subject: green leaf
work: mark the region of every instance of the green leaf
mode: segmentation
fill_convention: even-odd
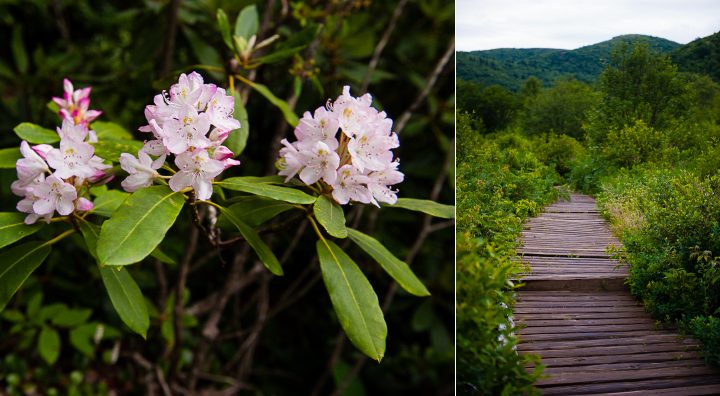
[[[77,219],[78,224],[81,232],[87,245],[88,251],[95,260],[98,260],[97,255],[97,241],[101,231],[101,227],[95,224],[91,223],[86,220],[82,219]]]
[[[428,296],[430,293],[405,262],[398,259],[377,240],[359,231],[347,228],[349,238],[373,258],[403,289],[412,294],[418,296]]]
[[[333,200],[325,195],[320,195],[316,201],[313,208],[315,216],[318,221],[330,235],[339,238],[345,238],[348,236],[348,232],[345,226],[344,210]]]
[[[174,265],[177,264],[175,260],[162,251],[159,247],[159,246],[155,248],[151,254],[151,256],[155,258],[162,263]]]
[[[321,26],[317,24],[310,24],[299,32],[292,35],[284,42],[278,45],[274,52],[256,59],[255,60],[261,63],[267,64],[279,62],[294,55],[308,46],[318,34],[321,28]]]
[[[277,97],[265,86],[261,84],[247,80],[243,82],[249,85],[255,90],[262,95],[275,106],[280,109],[285,119],[292,128],[296,127],[299,121],[298,117],[290,107],[287,102]]]
[[[22,29],[20,25],[18,25],[13,29],[11,43],[11,48],[14,60],[18,71],[22,74],[26,74],[28,70],[28,56],[24,46],[22,34]]]
[[[173,225],[185,202],[183,195],[178,192],[173,192],[168,186],[152,186],[135,191],[127,200],[120,205],[111,218],[104,222],[97,244],[97,254],[100,263],[104,265],[126,265],[139,262],[151,253],[163,239],[169,228]]]
[[[12,310],[5,310],[2,314],[2,318],[5,320],[15,323],[21,323],[25,321],[25,318],[21,311],[10,309]]]
[[[53,365],[57,360],[59,356],[61,344],[59,335],[56,330],[46,326],[42,328],[39,336],[37,349],[40,355],[49,365]]]
[[[113,306],[124,323],[133,331],[145,338],[149,327],[149,317],[147,308],[141,291],[132,277],[124,267],[120,267],[100,266],[100,273],[104,284]]]
[[[28,242],[5,251],[0,254],[0,311],[2,311],[12,297],[32,272],[45,260],[51,249],[49,245],[41,242]]]
[[[95,152],[94,154],[103,159],[118,163],[119,161],[120,154],[126,152],[135,155],[145,145],[141,142],[136,140],[120,139],[114,139],[108,138],[91,144],[95,147]]]
[[[233,117],[239,121],[241,126],[232,132],[230,134],[223,144],[223,145],[227,147],[234,153],[234,157],[238,157],[244,150],[247,144],[249,133],[249,129],[248,114],[246,109],[238,92],[233,92],[234,102],[234,110]]]
[[[244,238],[253,249],[266,267],[274,274],[279,276],[284,274],[282,268],[278,260],[267,245],[264,243],[255,230],[243,222],[230,210],[224,207],[220,207],[221,212],[233,223]]]
[[[61,303],[53,303],[51,304],[45,305],[40,308],[38,313],[32,318],[33,322],[40,324],[42,324],[46,321],[55,317],[63,313],[69,309],[65,304]]]
[[[126,129],[122,126],[118,124],[111,122],[100,121],[96,121],[90,124],[90,129],[94,130],[99,140],[111,139],[128,140],[133,140],[133,135]]]
[[[385,350],[385,341],[387,334],[387,327],[376,295],[368,280],[355,263],[334,242],[326,241],[318,241],[316,245],[323,278],[339,321],[351,342],[361,351],[378,362],[383,358]]]
[[[74,327],[86,322],[92,313],[92,309],[67,309],[51,319],[51,323],[59,327],[69,328]]]
[[[230,27],[227,15],[222,9],[218,9],[216,14],[218,26],[219,30],[226,45],[232,50],[233,48],[232,40],[231,38]]]
[[[257,33],[259,26],[259,17],[257,9],[255,5],[249,5],[242,9],[238,16],[235,24],[234,35],[241,37],[249,41],[250,38]]]
[[[90,358],[94,355],[94,350],[93,341],[99,324],[95,323],[87,323],[72,329],[69,333],[70,344],[77,350]]]
[[[430,200],[426,200],[409,198],[399,198],[394,205],[386,205],[389,207],[394,207],[407,209],[409,210],[422,212],[436,217],[450,219],[455,218],[455,206],[442,204]]]
[[[16,160],[23,158],[18,147],[12,147],[8,148],[0,149],[0,169],[12,169],[16,168]]]
[[[38,231],[43,225],[42,223],[38,223],[31,225],[24,224],[25,214],[16,212],[0,212],[0,248],[4,247],[17,241]]]
[[[29,122],[23,122],[15,127],[14,130],[17,136],[31,144],[52,144],[60,141],[59,135],[54,131]]]
[[[316,197],[307,194],[299,190],[291,188],[272,185],[267,183],[258,182],[256,178],[248,177],[232,177],[216,183],[226,189],[245,192],[287,202],[301,204],[310,204],[315,202]]]
[[[241,200],[228,208],[243,222],[252,227],[256,227],[266,222],[281,213],[296,208],[296,207],[288,203],[267,198],[260,196],[243,196]]]
[[[94,201],[94,206],[91,213],[107,217],[110,217],[114,212],[130,195],[129,193],[117,190],[108,190],[97,197]]]

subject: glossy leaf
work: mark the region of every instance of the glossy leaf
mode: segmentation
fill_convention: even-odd
[[[52,144],[60,141],[59,135],[54,131],[29,122],[23,122],[15,127],[14,131],[17,136],[31,144]]]
[[[69,331],[69,339],[72,346],[77,350],[87,356],[91,358],[94,354],[94,347],[93,342],[95,334],[99,325],[98,323],[86,323]]]
[[[249,5],[242,9],[238,16],[235,24],[234,35],[241,37],[248,41],[251,37],[257,33],[259,26],[259,18],[257,8],[255,5]]]
[[[246,109],[238,92],[233,92],[234,104],[234,110],[233,117],[240,122],[240,128],[233,131],[230,134],[223,144],[227,147],[234,153],[234,157],[238,157],[244,150],[247,144],[249,133],[249,129],[248,114]]]
[[[0,149],[0,169],[16,169],[16,160],[23,158],[18,147],[12,147],[8,148]]]
[[[259,62],[266,64],[276,63],[291,57],[299,52],[308,46],[319,32],[322,26],[315,24],[310,24],[299,32],[291,36],[284,42],[278,45],[276,49],[268,54],[256,59]]]
[[[101,231],[101,227],[95,224],[91,223],[86,220],[82,219],[77,219],[77,223],[86,243],[88,251],[95,260],[97,260],[97,241]]]
[[[91,144],[94,146],[95,150],[94,154],[104,159],[117,163],[119,162],[120,153],[129,153],[135,155],[143,147],[143,143],[135,140],[121,139],[111,139],[107,138]]]
[[[388,207],[394,207],[407,209],[409,210],[422,212],[430,215],[436,217],[450,219],[455,218],[455,206],[442,204],[429,200],[406,198],[399,198],[394,205],[388,205]]]
[[[31,225],[24,224],[24,220],[27,214],[16,212],[0,212],[0,249],[36,232],[43,226],[43,223],[38,223]]]
[[[201,64],[223,68],[223,60],[218,51],[214,47],[210,45],[189,28],[183,28],[182,30],[190,45],[193,52]],[[215,70],[208,70],[208,73],[212,75],[215,79],[222,80],[224,79],[224,74]]]
[[[104,265],[126,265],[138,262],[150,254],[164,238],[168,230],[174,223],[184,204],[184,196],[178,192],[173,192],[168,186],[152,186],[135,191],[127,200],[120,205],[111,218],[103,223],[97,246],[97,254],[100,263]]]
[[[299,120],[298,116],[296,115],[287,102],[277,97],[265,86],[261,84],[249,81],[245,81],[245,83],[251,86],[255,90],[262,95],[282,112],[283,116],[290,126],[294,128],[298,124]]]
[[[343,208],[333,200],[324,195],[320,195],[316,201],[313,207],[314,214],[319,223],[323,226],[328,233],[333,236],[339,238],[345,238],[348,236],[348,232],[345,226],[345,220]]]
[[[258,182],[256,178],[249,177],[235,177],[223,180],[217,183],[217,184],[226,189],[245,192],[287,202],[301,204],[310,204],[315,202],[316,197],[307,194],[297,189],[272,185],[267,183]]]
[[[145,338],[149,325],[149,315],[145,301],[141,291],[132,277],[124,267],[100,266],[99,270],[104,284],[113,306],[124,323],[133,331]]]
[[[222,9],[218,9],[216,15],[218,27],[224,42],[231,49],[233,49],[232,40],[231,38],[230,27],[227,15]]]
[[[110,217],[113,213],[130,195],[129,193],[117,190],[108,190],[98,196],[94,201],[94,206],[91,213],[107,217]]]
[[[45,259],[50,252],[50,246],[40,242],[28,242],[0,253],[0,311],[3,310],[11,298],[17,291],[27,278]]]
[[[59,357],[61,344],[58,332],[50,327],[44,326],[41,331],[38,340],[37,348],[40,355],[50,366],[55,363]]]
[[[336,245],[330,241],[318,241],[316,245],[323,279],[340,323],[351,342],[361,351],[379,362],[384,356],[387,327],[376,295],[368,280],[355,263]]]
[[[295,206],[285,202],[258,196],[244,196],[240,201],[233,204],[228,208],[243,222],[252,227],[256,227],[266,222],[279,214],[295,208]]]
[[[230,210],[224,207],[220,209],[224,215],[233,223],[244,238],[253,249],[266,267],[275,275],[283,275],[283,270],[278,260],[271,250],[259,236],[255,230],[243,222]]]
[[[408,265],[394,256],[388,249],[375,239],[359,231],[347,228],[349,238],[374,259],[403,289],[412,294],[418,296],[426,296],[430,295],[428,290],[412,271]]]
[[[99,140],[112,139],[129,140],[133,140],[133,135],[126,129],[122,126],[118,124],[112,122],[100,121],[95,121],[90,124],[90,129],[94,130]]]

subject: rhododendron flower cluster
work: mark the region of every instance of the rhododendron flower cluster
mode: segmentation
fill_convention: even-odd
[[[154,104],[146,106],[145,113],[148,124],[139,128],[141,132],[152,133],[152,138],[145,141],[145,145],[138,153],[138,158],[124,152],[120,158],[121,167],[130,174],[122,183],[124,189],[131,192],[152,184],[154,179],[161,176],[157,171],[165,162],[168,155],[175,155],[174,162],[178,169],[168,182],[170,187],[174,192],[189,187],[194,188],[196,199],[207,200],[212,194],[212,180],[225,169],[240,163],[232,158],[235,154],[222,144],[233,130],[240,128],[240,122],[233,118],[234,98],[223,89],[213,84],[205,84],[200,74],[193,72],[188,75],[181,74],[178,83],[171,87],[168,94],[164,91],[154,97]]]
[[[25,140],[20,143],[20,151],[23,157],[16,162],[18,179],[10,185],[13,193],[24,198],[17,205],[17,210],[28,214],[24,222],[33,225],[40,217],[48,223],[56,211],[61,215],[68,215],[74,211],[87,211],[93,208],[93,203],[83,196],[81,191],[87,192],[87,185],[105,179],[105,170],[111,166],[103,163],[103,158],[94,155],[94,147],[87,142],[97,141],[95,133],[88,128],[89,122],[99,115],[100,111],[88,110],[90,87],[74,91],[71,81],[64,79],[65,90],[64,99],[52,98],[60,107],[61,127],[57,128],[57,132],[60,137],[59,149],[46,144],[31,146]]]
[[[297,141],[290,143],[286,138],[281,141],[284,147],[280,151],[280,158],[277,163],[279,174],[286,177],[286,183],[296,175],[307,185],[318,183],[322,191],[330,191],[336,202],[346,204],[351,201],[379,205],[378,201],[393,204],[397,201],[396,190],[391,190],[391,186],[403,181],[404,175],[398,171],[399,160],[395,158],[391,150],[399,146],[398,135],[392,132],[392,120],[386,117],[386,112],[380,112],[371,106],[372,98],[369,93],[357,98],[351,96],[349,86],[345,86],[342,94],[332,103],[328,103],[327,108],[321,107],[315,110],[314,115],[306,111],[294,131]]]

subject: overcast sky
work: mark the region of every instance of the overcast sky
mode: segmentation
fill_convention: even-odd
[[[457,51],[467,51],[500,48],[550,48],[573,49],[603,41],[622,34],[645,34],[664,38],[684,44],[697,38],[707,36],[720,30],[720,1],[716,0],[504,0],[456,0],[456,19]]]

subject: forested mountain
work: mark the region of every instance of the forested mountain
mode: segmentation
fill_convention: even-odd
[[[572,50],[535,48],[529,49],[498,49],[457,53],[457,75],[459,79],[480,82],[485,85],[497,84],[512,90],[518,90],[529,76],[534,76],[541,80],[546,87],[563,77],[574,77],[578,80],[589,83],[594,82],[606,65],[613,47],[622,42],[633,44],[645,41],[652,50],[662,53],[670,53],[682,45],[662,38],[642,35],[622,35],[606,41]]]
[[[672,59],[679,67],[681,71],[686,71],[709,75],[715,82],[720,82],[720,31],[714,34],[703,38],[697,39],[679,48],[672,53]]]

